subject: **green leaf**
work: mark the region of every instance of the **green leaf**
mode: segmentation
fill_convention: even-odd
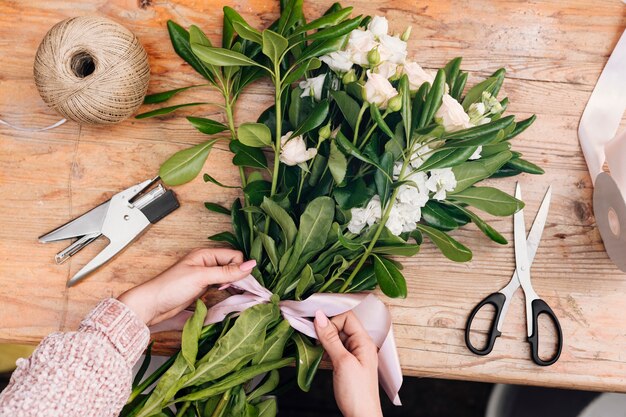
[[[411,131],[418,129],[421,117],[424,110],[426,99],[430,90],[431,84],[425,81],[419,88],[416,93],[412,101],[411,110]]]
[[[332,141],[330,145],[330,152],[328,160],[328,167],[334,180],[335,180],[336,184],[341,184],[345,177],[347,169],[347,161],[344,154],[339,150],[337,146],[335,141]]]
[[[174,362],[166,372],[160,378],[155,388],[152,392],[136,417],[146,417],[154,415],[164,408],[169,400],[175,395],[178,390],[179,381],[189,370],[187,362],[180,352]]]
[[[209,135],[218,133],[227,130],[228,128],[227,126],[219,122],[210,119],[197,117],[193,117],[189,116],[187,119],[195,128],[201,132]]]
[[[314,275],[310,265],[306,265],[302,271],[299,278],[296,288],[295,293],[295,300],[301,300],[303,296],[315,282]]]
[[[240,249],[240,246],[234,234],[230,232],[226,231],[209,236],[208,239],[210,240],[218,242],[224,242],[230,244],[233,248]]]
[[[277,403],[276,398],[268,398],[257,405],[259,412],[258,417],[276,417],[277,413]]]
[[[472,256],[471,250],[454,239],[444,232],[422,224],[418,224],[417,229],[429,237],[437,247],[441,250],[442,254],[452,261],[459,262],[466,262],[471,260]]]
[[[379,169],[386,173],[388,171],[382,167],[377,163],[363,153],[346,138],[341,131],[338,131],[335,139],[338,145],[342,148],[349,154],[362,161],[375,166]]]
[[[339,37],[316,41],[314,41],[302,51],[302,53],[296,63],[296,65],[306,61],[311,58],[322,56],[341,49],[345,42],[348,37],[348,34]]]
[[[247,146],[236,140],[234,140],[229,143],[230,150],[235,154],[233,158],[233,164],[237,166],[243,166],[255,168],[267,168],[267,160],[262,150]]]
[[[373,187],[369,189],[362,178],[358,178],[347,182],[346,187],[336,187],[333,191],[333,196],[341,209],[348,210],[354,207],[358,207],[363,206],[366,202],[370,200],[374,193]]]
[[[237,239],[238,245],[244,253],[244,256],[250,257],[250,234],[252,233],[243,213],[240,199],[236,198],[233,202],[231,209],[231,221],[234,234]]]
[[[311,71],[317,69],[321,66],[321,61],[314,57],[302,63],[293,70],[287,74],[283,80],[283,89],[290,85],[304,76],[306,72]]]
[[[514,116],[508,116],[489,122],[489,123],[472,127],[467,129],[463,129],[458,131],[444,134],[444,139],[471,139],[484,136],[490,134],[500,132],[498,131],[507,129],[514,121]]]
[[[421,114],[420,120],[417,126],[421,128],[430,124],[434,117],[442,102],[442,98],[445,90],[446,82],[445,70],[439,69],[433,83],[432,87],[429,91],[423,108]]]
[[[380,257],[376,255],[372,255],[374,260],[374,269],[375,275],[380,287],[384,294],[392,298],[406,298],[407,292],[406,282],[402,274],[395,265],[395,264],[383,257]]]
[[[176,53],[202,76],[213,83],[214,83],[214,76],[208,67],[196,57],[191,48],[190,41],[190,36],[189,32],[176,23],[171,20],[168,20],[167,25],[170,38],[173,46]]]
[[[283,239],[286,247],[291,247],[297,235],[297,229],[293,220],[289,214],[273,200],[265,197],[260,206],[263,211],[274,221],[279,225],[283,233]]]
[[[264,180],[249,182],[244,189],[244,193],[248,198],[251,205],[257,206],[261,204],[265,198],[270,195],[271,187],[271,183]]]
[[[184,91],[189,89],[199,87],[206,86],[209,84],[201,84],[197,85],[193,85],[185,87],[148,95],[144,99],[143,104],[157,104],[168,100],[177,94]]]
[[[531,162],[521,158],[514,158],[507,161],[507,166],[520,171],[536,175],[541,175],[546,172],[540,167]]]
[[[252,27],[246,23],[241,21],[233,21],[232,23],[233,27],[239,36],[244,39],[251,41],[258,44],[262,44],[263,41],[261,32],[258,30]]]
[[[174,402],[176,403],[188,401],[202,401],[219,394],[223,393],[232,388],[243,384],[257,376],[268,372],[272,370],[282,368],[293,363],[293,358],[285,358],[279,360],[246,367],[239,371],[235,372],[218,382],[206,388],[195,391],[187,395],[177,398]]]
[[[363,248],[363,244],[360,242],[350,240],[344,236],[339,227],[337,227],[337,235],[339,243],[345,248],[351,250],[351,251],[355,251]]]
[[[359,271],[345,292],[350,293],[372,290],[376,288],[377,281],[373,265],[366,265]]]
[[[297,359],[296,365],[297,371],[297,379],[298,385],[303,392],[308,392],[322,358],[324,351],[321,345],[315,346],[304,336],[296,332],[292,337],[296,345]]]
[[[422,208],[421,212],[423,220],[429,225],[438,229],[447,231],[458,228],[458,224],[453,217],[452,217],[442,208],[440,204],[431,200],[427,202],[425,206]]]
[[[248,401],[253,401],[253,400],[269,393],[275,389],[278,385],[280,380],[279,373],[277,370],[271,370],[265,380],[262,384],[252,391],[248,397]]]
[[[293,28],[293,26],[303,18],[302,5],[303,7],[303,0],[290,0],[286,2],[286,6],[282,9],[280,17],[277,23],[277,33],[283,34]]]
[[[310,41],[319,40],[333,39],[347,34],[351,32],[359,26],[363,20],[362,16],[358,16],[358,17],[344,21],[338,24],[319,31],[306,37],[305,39]]]
[[[212,147],[216,140],[209,140],[193,147],[179,151],[166,160],[161,166],[159,172],[159,176],[164,183],[170,186],[180,185],[188,182],[194,179],[202,169]]]
[[[309,115],[302,123],[291,135],[291,137],[299,136],[305,134],[321,125],[326,119],[329,109],[329,104],[327,99],[323,99],[313,109]]]
[[[224,18],[223,16],[222,44],[222,47],[227,49],[231,48],[236,34],[233,23],[236,22],[247,24],[241,15],[232,8],[226,5],[223,9]]]
[[[227,215],[230,215],[230,210],[216,203],[209,202],[205,202],[204,204],[207,209],[214,212]]]
[[[187,320],[183,328],[181,340],[181,354],[185,359],[191,371],[195,371],[195,363],[198,350],[198,344],[204,323],[205,318],[207,314],[207,310],[206,306],[202,300],[198,299],[196,302],[196,308],[193,315]]]
[[[304,254],[317,252],[323,248],[325,243],[325,239],[331,227],[335,212],[335,205],[331,198],[323,196],[315,199],[308,204],[300,219],[300,223],[297,235],[294,244],[294,253]]]
[[[291,92],[290,101],[288,112],[289,120],[292,126],[296,126],[300,125],[299,120],[303,101],[301,95],[303,90],[299,87],[295,87]]]
[[[267,336],[264,342],[263,347],[254,357],[251,364],[255,365],[263,363],[270,362],[281,359],[286,345],[293,332],[293,329],[287,320],[282,319]]]
[[[481,161],[471,161],[452,167],[452,170],[458,183],[452,192],[459,192],[468,188],[478,182],[490,176],[490,173]]]
[[[465,162],[475,151],[478,147],[462,147],[460,148],[442,149],[431,156],[419,167],[418,171],[426,171],[436,169],[451,167]]]
[[[262,34],[262,51],[276,66],[281,62],[282,55],[288,46],[288,42],[286,38],[279,34],[269,29],[265,29]]]
[[[402,122],[405,130],[404,134],[405,138],[410,138],[412,130],[411,131],[412,121],[412,105],[411,100],[409,82],[408,77],[405,73],[400,79],[398,86],[398,91],[401,95],[402,99],[402,106],[401,110]],[[398,132],[396,126],[396,133],[392,139],[392,140],[396,137]]]
[[[407,256],[408,257],[416,255],[419,251],[420,245],[416,244],[400,243],[396,243],[394,244],[386,244],[375,247],[371,252],[382,255]]]
[[[210,104],[206,102],[196,102],[192,103],[188,103],[161,108],[155,110],[142,113],[135,116],[135,119],[143,119],[158,116],[165,115],[173,112],[181,108]]]
[[[380,129],[390,138],[394,137],[393,133],[387,124],[384,120],[376,104],[372,102],[369,107],[372,118]]]
[[[256,233],[261,240],[263,247],[269,258],[272,265],[276,271],[279,269],[279,260],[278,253],[276,248],[276,244],[273,238],[269,236],[264,233],[257,231]]]
[[[499,91],[504,79],[505,71],[504,69],[500,69],[490,77],[470,89],[466,95],[462,103],[463,107],[467,112],[471,104],[482,100],[482,93],[486,91],[495,97]]]
[[[206,182],[210,182],[223,188],[230,188],[234,189],[241,188],[240,186],[233,186],[225,185],[217,180],[209,174],[205,173],[203,176],[203,180]]]
[[[456,100],[460,102],[461,97],[463,93],[468,77],[469,74],[466,72],[460,72],[455,82],[454,87],[453,89],[450,89],[450,95]]]
[[[495,216],[508,216],[515,213],[524,207],[523,202],[493,187],[472,187],[455,194],[447,196],[449,199],[470,205]]]
[[[196,44],[192,44],[191,47],[194,54],[202,61],[211,65],[227,67],[230,66],[260,66],[259,64],[245,55],[228,49],[212,47]]]
[[[356,122],[360,109],[359,104],[343,90],[331,90],[329,93],[332,98],[336,103],[344,117],[344,118],[348,123],[352,130],[354,130]]]
[[[515,129],[509,134],[505,137],[505,140],[509,140],[515,137],[520,134],[524,131],[536,120],[536,116],[532,114],[532,116],[526,119],[516,123]]]
[[[263,347],[267,326],[279,317],[279,311],[277,305],[273,303],[255,305],[245,310],[236,320],[234,325],[225,335],[220,338],[209,352],[196,363],[196,370],[182,378],[179,384],[181,388],[200,385],[204,383],[214,381],[232,371],[238,366],[253,358]]]
[[[456,80],[459,75],[462,58],[461,57],[457,57],[448,62],[444,68],[447,83],[450,91],[454,90]]]
[[[380,160],[381,169],[377,170],[374,176],[375,183],[378,195],[380,196],[382,208],[386,206],[391,193],[391,187],[392,183],[391,179],[394,163],[393,155],[389,152],[385,152],[382,156]]]
[[[302,33],[305,33],[309,31],[323,28],[336,25],[346,19],[351,13],[353,8],[351,7],[347,7],[326,15],[314,20],[307,24],[299,27],[295,29],[290,38],[292,38]]]
[[[245,145],[258,148],[266,146],[272,147],[272,136],[270,130],[265,124],[259,123],[244,123],[239,126],[237,133],[239,141]]]
[[[474,213],[459,205],[454,205],[454,207],[470,218],[473,223],[488,237],[495,242],[504,245],[508,243],[506,239],[496,230]]]

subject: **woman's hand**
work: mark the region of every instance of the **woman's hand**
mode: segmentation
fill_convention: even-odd
[[[332,362],[333,368],[333,382],[335,397],[338,406],[345,417],[382,417],[379,395],[377,370],[378,366],[377,348],[357,318],[351,311],[334,317],[330,321],[321,311],[317,311],[315,319],[315,328],[319,339]],[[340,337],[340,333],[346,336],[343,343]]]
[[[243,256],[241,252],[229,249],[197,249],[187,255],[174,265],[151,280],[129,290],[119,296],[118,300],[125,304],[135,312],[149,327],[174,316],[183,310],[201,296],[210,285],[230,283],[242,279],[248,275],[257,263],[253,260],[243,262]]]

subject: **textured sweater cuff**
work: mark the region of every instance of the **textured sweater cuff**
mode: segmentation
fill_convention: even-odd
[[[106,336],[111,343],[123,357],[129,366],[133,366],[143,352],[149,342],[150,334],[148,328],[138,317],[135,313],[124,304],[113,298],[109,298],[100,302],[87,316],[82,322],[79,328],[79,332],[98,332]]]

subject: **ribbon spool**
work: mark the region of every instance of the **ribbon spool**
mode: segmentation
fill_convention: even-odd
[[[147,90],[150,72],[147,54],[135,35],[125,27],[109,19],[95,16],[82,16],[67,19],[58,23],[49,30],[39,46],[34,63],[34,78],[39,92],[44,102],[67,118],[82,124],[110,124],[120,122],[133,114],[142,103]]]
[[[596,221],[608,254],[619,269],[626,272],[626,133],[616,136],[622,118],[626,109],[626,31],[625,31],[610,57],[592,93],[581,119],[578,132],[581,145],[594,185],[593,204]],[[606,161],[610,173],[605,172],[603,168]]]

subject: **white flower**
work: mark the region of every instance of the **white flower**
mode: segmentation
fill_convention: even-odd
[[[385,225],[390,232],[396,236],[402,233],[404,223],[405,223],[402,213],[397,204],[394,204],[391,209],[389,216]]]
[[[398,93],[384,76],[372,72],[368,70],[367,73],[367,80],[364,87],[365,91],[366,101],[370,103],[374,103],[381,108],[385,108],[389,99],[398,95]]]
[[[304,97],[313,96],[316,101],[321,100],[321,96],[325,79],[326,74],[323,74],[316,77],[310,78],[300,82],[299,86],[303,91],[300,97]]]
[[[368,30],[372,32],[374,35],[379,37],[383,35],[387,35],[388,31],[388,22],[386,18],[381,16],[374,16],[368,25]]]
[[[431,150],[431,148],[427,145],[422,145],[418,150],[411,155],[410,165],[415,169],[419,168],[428,158],[431,155],[427,155],[425,158],[424,155],[428,154]]]
[[[398,204],[398,208],[404,221],[402,229],[402,232],[410,232],[415,230],[417,224],[421,218],[421,207],[408,204],[403,204]]]
[[[348,230],[352,233],[359,234],[366,225],[370,226],[381,219],[382,212],[379,195],[375,195],[368,203],[365,208],[351,208],[351,219],[348,225]]]
[[[448,94],[444,94],[443,97],[441,106],[435,114],[435,118],[438,123],[442,124],[446,131],[447,132],[452,132],[467,128],[472,127],[469,116],[465,112],[461,104]]]
[[[390,62],[388,61],[384,61],[386,62],[383,62],[374,69],[376,73],[381,75],[386,78],[389,79],[393,78],[396,74],[397,73],[398,65]]]
[[[418,64],[414,62],[408,62],[404,64],[403,73],[407,75],[409,82],[409,87],[411,91],[416,91],[425,82],[429,82],[432,86],[435,76],[431,73],[426,71]]]
[[[334,71],[340,73],[344,73],[350,71],[353,65],[353,63],[350,58],[350,54],[345,51],[337,51],[320,57],[320,60],[325,63]]]
[[[370,30],[364,31],[359,29],[351,31],[346,50],[350,57],[352,62],[359,65],[369,65],[367,56],[370,51],[378,45],[373,34]]]
[[[392,177],[394,181],[398,180],[403,164],[402,162],[396,162],[394,165],[393,170]]]
[[[388,61],[395,64],[402,64],[405,62],[407,54],[407,43],[398,37],[387,35],[379,36],[379,46],[378,50],[380,54],[380,58],[382,62]]]
[[[402,203],[405,203],[418,208],[424,207],[429,199],[429,190],[425,186],[425,182],[423,187],[417,187],[407,184],[402,185],[398,191],[397,200]]]
[[[476,160],[481,158],[482,146],[478,146],[476,150],[469,158],[469,160]]]
[[[454,173],[451,168],[445,168],[441,169],[437,169],[430,171],[430,176],[426,183],[426,187],[431,191],[435,193],[432,198],[438,200],[444,200],[446,197],[446,192],[453,191],[457,184],[457,182]]]
[[[286,165],[293,166],[302,163],[313,158],[317,154],[317,150],[314,148],[306,148],[306,144],[302,136],[299,136],[288,139],[292,133],[291,131],[281,137],[281,148],[279,160]]]

